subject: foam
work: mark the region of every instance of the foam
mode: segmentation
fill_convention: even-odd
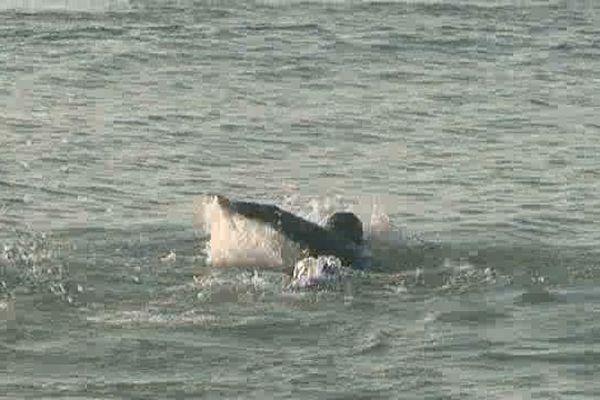
[[[87,321],[94,323],[98,323],[117,326],[121,326],[135,324],[146,324],[170,326],[175,325],[210,325],[218,322],[218,318],[214,315],[200,312],[193,310],[175,314],[167,314],[161,313],[156,310],[128,310],[112,313],[106,313],[87,317]]]
[[[344,273],[341,261],[337,258],[333,256],[321,256],[317,257],[308,257],[297,262],[294,268],[292,281],[290,287],[294,289],[299,288],[306,288],[333,285],[339,283],[343,277]]]
[[[0,10],[11,10],[31,12],[101,12],[123,10],[128,10],[132,8],[129,0],[30,0],[26,1],[20,0],[4,0],[0,5]]]
[[[195,201],[194,206],[195,226],[205,233],[210,235],[210,239],[207,244],[208,263],[213,266],[222,267],[228,266],[245,267],[265,267],[269,268],[280,267],[284,264],[282,256],[283,252],[284,238],[270,226],[235,215],[222,208],[218,203],[216,196],[203,196]]]

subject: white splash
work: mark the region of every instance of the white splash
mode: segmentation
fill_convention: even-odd
[[[344,273],[341,262],[337,257],[331,256],[320,256],[316,258],[310,257],[303,259],[297,262],[294,268],[292,280],[290,284],[290,288],[306,288],[318,286],[335,284],[340,282],[343,277]]]
[[[176,254],[175,250],[171,249],[170,251],[160,256],[160,261],[163,263],[174,263],[176,260]]]
[[[210,236],[207,249],[208,263],[213,266],[260,267],[279,267],[283,265],[282,250],[284,239],[278,232],[265,224],[232,214],[218,204],[216,196],[204,196],[195,200],[194,207],[195,226]]]

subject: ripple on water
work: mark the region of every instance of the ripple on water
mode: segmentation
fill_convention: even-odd
[[[561,351],[535,350],[527,349],[527,350],[507,352],[484,352],[481,356],[481,358],[489,361],[510,363],[517,362],[520,364],[527,363],[547,363],[551,364],[586,365],[596,365],[600,363],[600,352],[591,350],[587,350],[578,352],[570,351]]]
[[[368,333],[358,344],[354,350],[354,355],[374,355],[386,353],[390,349],[391,343],[395,342],[392,334],[384,330],[379,330],[377,331]]]
[[[94,323],[117,326],[146,325],[172,326],[187,325],[209,326],[218,325],[221,320],[219,317],[213,314],[196,310],[191,310],[179,313],[168,313],[164,312],[158,310],[134,310],[122,311],[111,313],[105,313],[88,316],[86,320]]]
[[[567,301],[566,297],[558,293],[539,287],[541,288],[533,288],[523,293],[515,298],[514,303],[518,305],[535,305],[549,303],[564,303]]]
[[[491,309],[458,310],[446,312],[442,312],[436,315],[435,320],[441,322],[461,325],[466,324],[475,324],[479,325],[492,324],[496,323],[497,321],[511,318],[511,314],[507,312],[499,312],[498,310],[489,308]]]

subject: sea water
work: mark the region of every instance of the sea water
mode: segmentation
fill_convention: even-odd
[[[600,397],[600,269],[598,246],[600,242],[600,27],[598,2],[582,0],[294,1],[88,0],[4,0],[0,8],[0,398],[139,399],[155,398],[592,399]],[[352,210],[364,221],[375,263],[370,270],[352,273],[337,287],[290,291],[287,272],[299,260],[282,250],[277,234],[253,226],[246,240],[257,253],[220,254],[222,265],[210,263],[210,235],[196,224],[195,200],[208,193],[274,204],[320,224],[331,211]],[[239,249],[239,237],[222,248]]]

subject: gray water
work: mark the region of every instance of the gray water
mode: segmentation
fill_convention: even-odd
[[[600,397],[600,267],[598,247],[600,240],[600,10],[596,1],[470,0],[377,2],[53,0],[5,0],[0,5],[0,244],[0,398],[94,399],[211,398],[591,399]],[[218,269],[206,264],[206,236],[193,224],[193,198],[206,193],[273,203],[310,218],[314,210],[352,209],[367,221],[375,208],[389,217],[392,236],[371,245],[381,257],[372,270],[354,275],[338,289],[295,291],[286,290],[285,274],[277,270]],[[160,259],[169,249],[177,253],[174,262]]]

